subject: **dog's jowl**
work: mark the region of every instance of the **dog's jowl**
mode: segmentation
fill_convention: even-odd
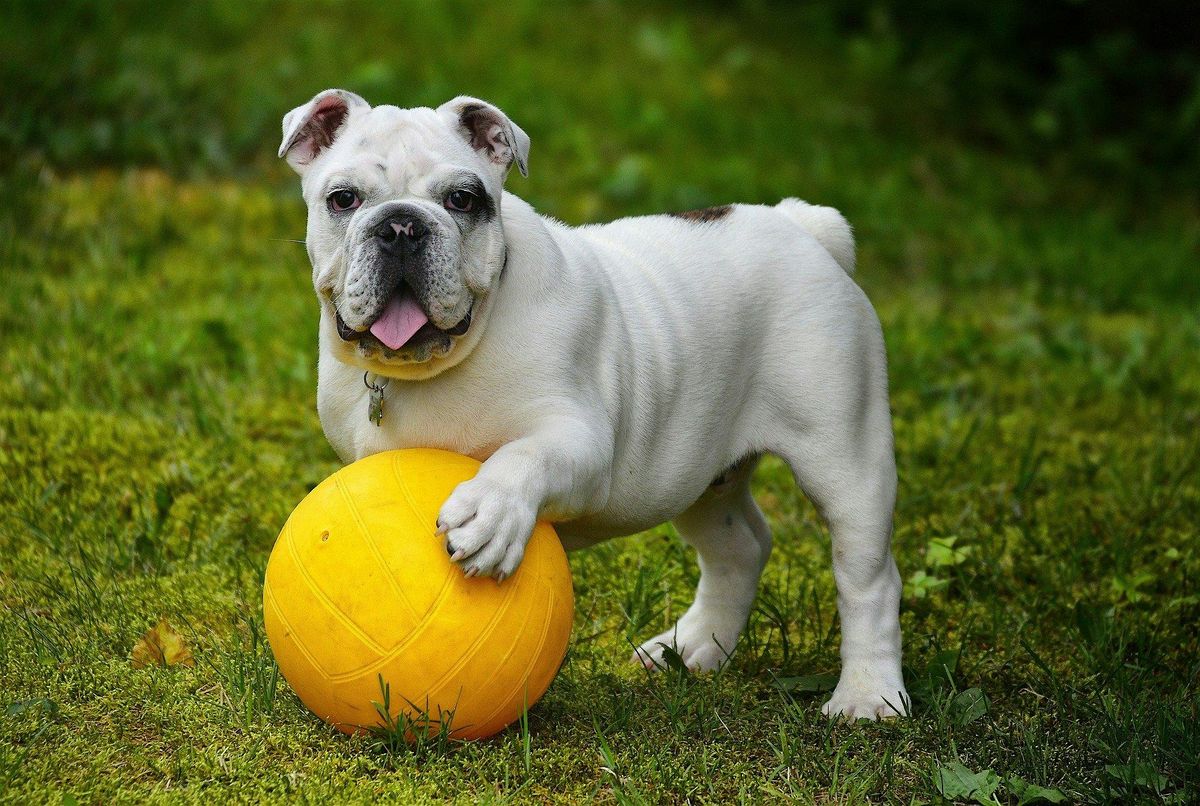
[[[900,673],[899,578],[890,550],[896,480],[884,346],[876,313],[853,279],[854,245],[849,226],[837,211],[789,198],[773,206],[735,205],[572,228],[542,216],[503,187],[511,168],[528,172],[530,137],[497,107],[463,96],[435,108],[372,107],[354,93],[330,89],[285,116],[280,154],[299,172],[309,212],[307,242],[320,309],[318,410],[326,435],[344,461],[395,448],[425,446],[457,451],[484,461],[477,477],[459,486],[441,508],[439,527],[452,558],[470,575],[509,576],[518,565],[536,518],[552,519],[569,549],[672,521],[697,554],[702,573],[694,602],[673,628],[642,643],[634,660],[654,666],[670,646],[693,668],[714,669],[735,650],[771,548],[771,532],[749,489],[757,458],[768,452],[783,458],[830,526],[842,632],[840,680],[824,711],[832,715],[874,718],[907,713],[907,699]]]

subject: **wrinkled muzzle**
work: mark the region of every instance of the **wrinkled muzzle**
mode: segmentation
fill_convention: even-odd
[[[346,340],[358,340],[369,334],[390,350],[400,350],[426,331],[458,336],[468,327],[472,296],[462,280],[460,266],[460,237],[457,228],[418,203],[396,203],[382,206],[347,232],[349,251],[346,274],[336,300],[339,335]]]

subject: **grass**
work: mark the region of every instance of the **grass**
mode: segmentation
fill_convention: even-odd
[[[192,172],[129,145],[87,146],[88,161],[25,148],[0,179],[7,197],[0,232],[0,797],[15,803],[239,800],[673,802],[1018,800],[1041,785],[1073,801],[1190,801],[1200,797],[1199,595],[1200,284],[1196,283],[1200,220],[1194,200],[1132,198],[1094,178],[1067,175],[927,131],[882,122],[875,110],[903,106],[851,52],[800,35],[799,18],[615,6],[521,7],[472,27],[452,11],[427,13],[411,53],[396,19],[336,50],[321,47],[360,12],[340,5],[310,16],[285,8],[270,31],[226,18],[231,44],[185,98],[140,133],[184,150],[191,141],[170,127],[226,89],[212,141],[246,143]],[[667,627],[691,600],[696,565],[669,527],[572,555],[578,610],[568,660],[544,699],[495,739],[463,746],[431,735],[414,749],[385,733],[350,739],[312,718],[279,677],[261,631],[261,575],[278,527],[305,491],[338,466],[315,417],[315,310],[301,238],[305,219],[293,177],[272,161],[278,115],[324,86],[342,82],[377,100],[428,103],[462,90],[498,100],[534,138],[531,178],[512,187],[546,212],[574,222],[660,209],[795,195],[840,206],[858,229],[861,281],[879,310],[889,345],[900,479],[895,546],[904,579],[905,668],[916,716],[880,725],[830,724],[818,711],[839,661],[828,534],[778,462],[765,462],[754,483],[777,538],[755,611],[731,665],[716,675],[645,671],[628,662],[632,643]],[[196,666],[131,669],[129,650],[164,615],[186,635]],[[210,32],[191,40],[165,22],[149,49],[123,45],[135,68],[140,58],[205,62]],[[312,79],[280,79],[296,41]],[[68,134],[87,126],[64,116]]]

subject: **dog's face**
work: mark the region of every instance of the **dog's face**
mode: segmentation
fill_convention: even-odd
[[[285,116],[280,154],[299,172],[308,209],[307,246],[327,337],[338,359],[387,376],[409,379],[429,378],[461,361],[475,345],[486,325],[490,296],[499,282],[506,252],[500,215],[503,181],[513,162],[524,175],[530,139],[496,107],[474,98],[459,97],[435,109],[369,105],[354,93],[330,89]]]

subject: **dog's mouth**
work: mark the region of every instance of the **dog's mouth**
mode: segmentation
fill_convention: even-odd
[[[336,324],[339,337],[346,342],[377,342],[382,347],[391,352],[420,347],[445,340],[447,336],[458,337],[466,334],[471,324],[473,305],[459,322],[450,328],[443,329],[436,326],[408,289],[402,287],[389,300],[379,317],[364,331],[358,331],[349,327],[335,307]]]

